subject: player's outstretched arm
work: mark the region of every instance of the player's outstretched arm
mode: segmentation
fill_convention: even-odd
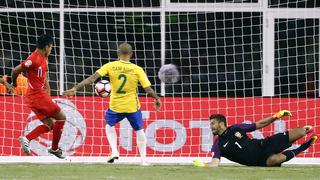
[[[272,116],[265,118],[257,122],[256,123],[256,129],[260,129],[269,125],[275,121],[276,120],[281,118],[285,116],[291,116],[291,112],[287,110],[282,110]]]
[[[96,72],[95,74],[94,74],[82,81],[78,84],[76,85],[72,88],[62,93],[65,95],[70,97],[74,96],[77,91],[87,85],[94,83],[97,79],[101,77],[101,75],[100,74]]]
[[[208,167],[218,167],[220,163],[220,159],[218,158],[212,158],[212,161],[206,165],[208,165]]]
[[[147,94],[151,95],[154,99],[154,107],[157,111],[158,110],[161,108],[161,102],[159,97],[155,92],[150,86],[146,87],[144,89]]]
[[[200,162],[199,160],[194,160],[193,163],[195,167],[218,167],[220,163],[220,159],[218,158],[212,158],[212,161],[209,163]]]

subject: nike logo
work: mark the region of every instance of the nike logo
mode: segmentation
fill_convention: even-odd
[[[227,146],[229,142],[228,142],[224,144],[223,147],[226,147]]]
[[[237,142],[234,143],[241,149],[242,149],[242,145],[241,147],[240,144]]]

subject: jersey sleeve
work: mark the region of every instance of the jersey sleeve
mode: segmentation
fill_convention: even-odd
[[[213,143],[211,150],[213,159],[214,158],[216,158],[220,159],[221,157],[221,152],[219,146],[219,139],[218,138],[214,141],[214,145]]]
[[[149,81],[147,76],[145,72],[144,72],[142,68],[139,68],[138,73],[138,79],[143,88],[150,86],[151,86],[151,85],[150,81]]]
[[[236,124],[230,127],[233,128],[239,128],[246,132],[251,132],[256,130],[256,125],[255,123],[249,124],[244,123],[240,124]]]
[[[24,70],[33,69],[37,67],[38,66],[34,60],[31,60],[33,59],[29,57],[21,63],[21,65]]]
[[[101,68],[96,71],[100,76],[106,76],[109,72],[109,63],[106,64],[101,67]]]

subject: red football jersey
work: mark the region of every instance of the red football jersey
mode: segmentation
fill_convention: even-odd
[[[22,66],[25,71],[27,79],[28,79],[28,94],[36,92],[38,92],[45,89],[46,74],[47,68],[48,70],[47,57],[41,56],[36,49],[26,60],[22,62]]]

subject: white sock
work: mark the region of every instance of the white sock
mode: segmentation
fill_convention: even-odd
[[[147,139],[145,134],[143,130],[143,129],[136,131],[137,139],[137,144],[141,157],[141,162],[144,163],[146,162],[146,149]]]
[[[108,141],[111,147],[112,152],[112,156],[119,156],[119,153],[117,147],[117,134],[115,128],[110,126],[107,123],[106,128],[106,132]]]

